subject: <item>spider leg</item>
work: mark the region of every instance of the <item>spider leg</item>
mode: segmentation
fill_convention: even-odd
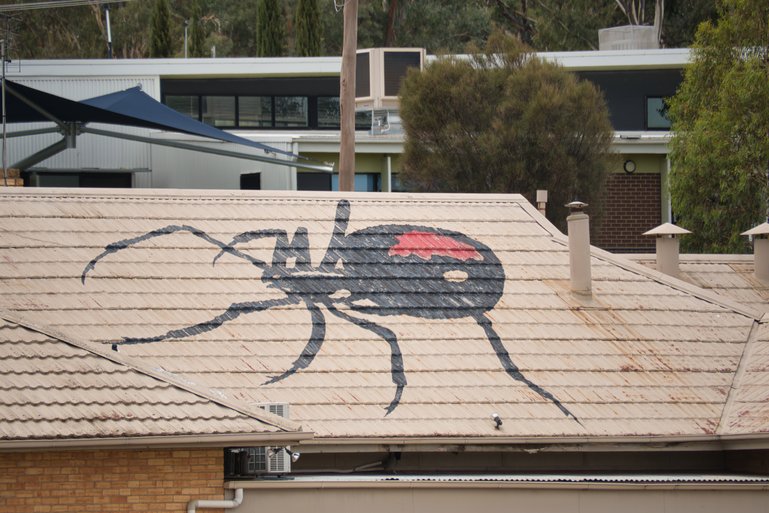
[[[305,300],[306,305],[312,316],[312,330],[310,338],[299,358],[294,361],[290,369],[277,376],[272,377],[263,384],[266,385],[271,384],[284,379],[300,370],[309,366],[317,355],[325,339],[326,326],[325,322],[325,318],[322,312],[316,305]]]
[[[482,313],[473,316],[477,323],[483,328],[492,347],[495,351],[507,374],[514,379],[523,383],[542,397],[554,403],[567,417],[571,417],[576,421],[581,424],[578,418],[572,413],[556,398],[549,392],[527,378],[522,374],[510,357],[500,338],[494,330],[492,326],[492,322]]]
[[[391,353],[391,375],[393,383],[396,385],[396,392],[394,398],[386,409],[385,416],[391,413],[399,404],[404,388],[407,384],[404,369],[402,354],[395,333],[388,329],[373,322],[355,317],[339,310],[331,304],[327,304],[329,311],[338,317],[370,331],[381,337],[390,345]]]
[[[261,268],[265,268],[265,262],[254,258],[233,248],[229,245],[222,242],[210,236],[203,231],[194,227],[186,225],[170,225],[133,238],[121,240],[110,244],[105,247],[103,252],[89,262],[85,267],[81,275],[81,282],[84,284],[88,272],[94,269],[96,264],[102,259],[108,255],[128,248],[140,242],[148,240],[157,237],[172,234],[178,232],[188,232],[218,247],[224,252],[229,253],[244,259]]]
[[[269,229],[264,230],[248,231],[239,234],[232,238],[230,242],[222,246],[220,246],[221,250],[213,259],[213,264],[227,252],[236,256],[241,256],[238,251],[234,249],[234,245],[244,242],[248,242],[252,240],[269,237],[287,238],[285,230]]]
[[[280,299],[252,302],[234,303],[227,308],[223,313],[207,321],[183,328],[172,330],[162,335],[151,337],[136,338],[130,337],[124,337],[121,342],[112,343],[112,349],[116,351],[119,345],[131,345],[149,343],[170,339],[184,338],[213,330],[219,327],[226,322],[236,318],[243,314],[270,309],[274,307],[298,303],[299,299],[292,296]]]

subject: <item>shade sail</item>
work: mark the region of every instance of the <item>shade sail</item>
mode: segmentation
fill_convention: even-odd
[[[80,101],[74,101],[6,80],[6,87],[11,94],[7,95],[6,118],[8,123],[27,122],[52,122],[51,116],[62,122],[101,123],[154,129],[184,133],[256,148],[265,152],[299,158],[296,154],[282,150],[226,132],[188,117],[160,103],[136,87],[117,92]],[[31,104],[37,105],[38,109],[34,108]],[[46,116],[41,110],[51,115]]]

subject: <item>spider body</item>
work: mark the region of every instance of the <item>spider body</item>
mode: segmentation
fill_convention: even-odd
[[[426,226],[390,224],[373,226],[346,234],[351,207],[347,200],[340,200],[337,205],[334,229],[324,257],[317,267],[311,265],[307,229],[298,228],[290,242],[286,230],[270,229],[243,232],[226,244],[191,226],[172,225],[106,246],[103,252],[87,264],[81,276],[82,283],[99,261],[108,255],[128,248],[145,240],[178,232],[188,232],[220,248],[213,263],[226,253],[246,260],[262,271],[261,282],[284,293],[284,298],[233,304],[221,314],[207,321],[147,338],[126,338],[113,344],[115,351],[120,346],[183,338],[213,330],[230,320],[246,313],[266,310],[279,306],[304,303],[312,319],[312,333],[304,349],[288,370],[264,383],[269,384],[285,379],[310,365],[320,350],[325,339],[325,312],[372,332],[390,346],[391,378],[396,387],[395,396],[386,409],[386,416],[397,408],[407,383],[402,355],[395,332],[359,314],[383,316],[403,315],[428,319],[472,318],[482,328],[506,373],[554,404],[567,416],[576,417],[549,392],[527,378],[519,371],[485,313],[493,309],[503,294],[505,276],[502,264],[489,247],[459,232]],[[267,237],[276,239],[272,262],[269,264],[237,249],[238,244]]]

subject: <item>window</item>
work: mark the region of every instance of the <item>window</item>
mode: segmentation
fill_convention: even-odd
[[[297,190],[330,191],[339,191],[339,177],[338,173],[331,174],[315,172],[297,172]],[[376,192],[381,191],[381,174],[377,173],[356,173],[354,179],[354,190],[360,192]]]
[[[399,174],[393,174],[391,177],[391,192],[408,192],[408,190],[403,183],[400,178]]]
[[[235,126],[235,96],[202,96],[202,122],[218,127],[231,127]]]
[[[264,96],[250,95],[236,96],[214,95],[165,95],[164,103],[176,111],[213,126],[223,128],[242,128],[259,129],[282,128],[340,129],[340,100],[338,96]],[[356,130],[370,130],[372,117],[371,111],[355,112]]]
[[[92,188],[132,188],[132,174],[129,172],[44,172],[26,171],[21,174],[24,179],[25,186],[38,187],[69,187]]]
[[[275,127],[308,127],[308,97],[293,97],[279,96],[275,98]]]
[[[663,97],[647,97],[646,102],[646,128],[652,130],[656,129],[661,130],[670,129],[671,123],[667,115],[668,107]]]
[[[166,105],[175,110],[181,113],[189,116],[197,120],[199,119],[199,97],[196,95],[187,95],[183,96],[179,95],[180,96],[166,96],[165,101]]]
[[[297,190],[304,191],[331,191],[331,174],[312,172],[297,172]]]
[[[354,177],[354,190],[358,192],[376,192],[381,191],[381,175],[378,173],[356,173]],[[332,190],[336,191],[339,190],[339,175],[335,173],[332,176]]]
[[[317,102],[318,128],[340,128],[340,99],[337,97],[318,97]]]
[[[272,97],[266,96],[244,96],[238,98],[238,126],[245,127],[272,127],[272,115],[273,111],[272,104]]]
[[[260,173],[256,173],[240,174],[240,190],[260,190],[261,186]]]
[[[373,111],[369,110],[363,111],[357,111],[355,114],[355,130],[361,130],[369,131],[372,129],[372,125]]]

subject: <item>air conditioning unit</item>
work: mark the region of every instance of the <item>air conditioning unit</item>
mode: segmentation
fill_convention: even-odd
[[[360,110],[389,109],[398,109],[398,97],[402,81],[410,68],[423,69],[425,58],[425,50],[421,48],[376,48],[371,49],[358,50],[356,57],[356,109]]]
[[[278,474],[291,473],[291,453],[283,446],[268,446],[264,447],[229,448],[225,450],[225,477],[254,477],[265,473]],[[285,403],[266,403],[256,405],[271,413],[287,418],[289,417],[289,405]]]
[[[269,446],[261,448],[265,455],[264,460],[266,464],[264,470],[269,473],[289,473],[291,470],[291,462],[290,453],[284,450],[284,447],[273,447]],[[271,413],[285,418],[289,418],[289,405],[286,403],[265,403],[257,405],[261,408]]]

